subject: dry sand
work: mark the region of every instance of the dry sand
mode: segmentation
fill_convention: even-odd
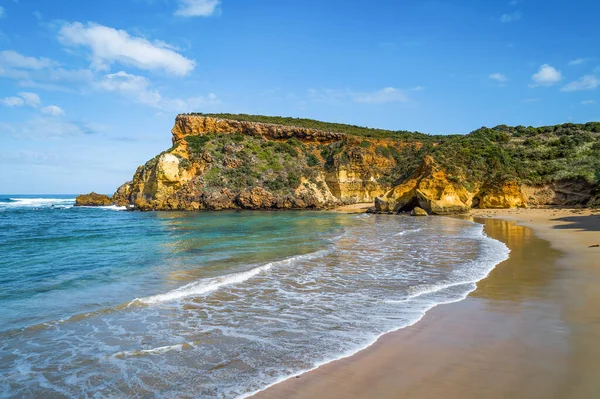
[[[385,335],[372,346],[353,356],[324,365],[315,370],[285,381],[257,394],[255,398],[471,398],[600,398],[600,247],[591,247],[600,244],[600,214],[589,211],[544,209],[520,210],[482,210],[473,213],[475,220],[484,224],[487,235],[506,243],[511,250],[510,258],[496,267],[464,301],[436,307],[413,326]]]

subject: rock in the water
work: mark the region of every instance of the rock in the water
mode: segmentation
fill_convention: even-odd
[[[411,212],[411,216],[428,216],[428,213],[423,209],[419,207],[415,207]]]
[[[102,194],[98,194],[94,192],[77,196],[75,206],[108,206],[112,204],[111,198],[106,195]]]

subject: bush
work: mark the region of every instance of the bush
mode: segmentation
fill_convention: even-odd
[[[375,150],[376,154],[380,156],[382,156],[386,158],[390,158],[391,157],[391,153],[389,148],[386,146],[378,145]]]
[[[314,167],[321,164],[319,163],[321,163],[318,157],[311,153],[310,152],[307,156],[307,165],[310,167]]]

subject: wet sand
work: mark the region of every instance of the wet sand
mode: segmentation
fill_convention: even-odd
[[[464,301],[435,307],[414,325],[381,337],[374,345],[350,357],[329,363],[298,377],[284,381],[254,396],[258,398],[565,398],[600,398],[600,254],[600,230],[600,213],[585,211],[535,210],[482,210],[474,213],[475,220],[484,224],[487,235],[507,243],[511,251],[510,258],[497,266]]]
[[[361,203],[339,206],[332,210],[335,212],[346,213],[350,214],[365,213],[368,209],[373,207],[373,202],[368,202],[370,203]]]

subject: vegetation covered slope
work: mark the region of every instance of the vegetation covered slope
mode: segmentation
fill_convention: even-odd
[[[217,114],[178,115],[173,133],[174,146],[138,169],[133,181],[122,186],[114,196],[114,202],[133,204],[140,209],[325,208],[343,203],[373,201],[377,196],[376,206],[379,211],[402,211],[419,205],[432,213],[465,212],[471,207],[500,207],[550,204],[571,205],[593,205],[598,203],[600,174],[600,123],[568,124],[535,128],[499,126],[479,129],[467,135],[428,135],[424,133],[375,129],[303,119],[249,115]]]

